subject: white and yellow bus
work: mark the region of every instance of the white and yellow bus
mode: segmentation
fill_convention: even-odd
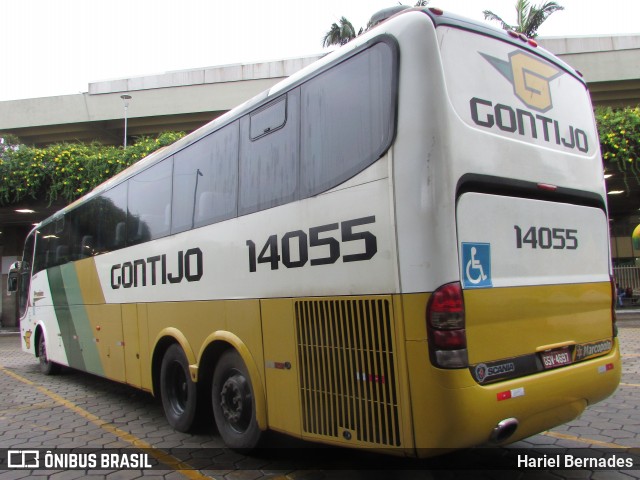
[[[621,367],[613,306],[606,198],[598,139],[588,91],[580,75],[529,39],[433,9],[408,9],[164,150],[151,155],[40,224],[29,234],[19,272],[22,349],[39,357],[44,374],[64,365],[135,386],[160,397],[169,423],[177,430],[188,431],[200,410],[212,411],[222,439],[233,448],[254,447],[267,429],[326,444],[391,450],[406,455],[427,455],[435,448],[449,449],[514,441],[574,419],[588,406],[610,395],[618,385]]]

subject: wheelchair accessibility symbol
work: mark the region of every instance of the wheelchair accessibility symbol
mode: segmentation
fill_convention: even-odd
[[[492,287],[491,272],[491,265],[490,244],[486,243],[466,243],[462,242],[462,249],[463,283],[463,288],[485,288]]]

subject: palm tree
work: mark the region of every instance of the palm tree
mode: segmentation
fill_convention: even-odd
[[[327,47],[331,45],[344,45],[356,37],[355,30],[350,21],[343,16],[339,21],[339,26],[337,23],[333,23],[329,31],[325,35],[323,41],[323,47]]]
[[[532,6],[528,0],[517,0],[516,7],[518,24],[514,26],[508,24],[499,16],[488,10],[483,11],[486,20],[492,20],[501,23],[502,27],[507,30],[513,30],[523,34],[530,38],[535,38],[537,35],[537,31],[547,18],[553,13],[560,10],[564,10],[564,8],[554,1],[549,1],[537,6]]]
[[[349,20],[344,17],[340,17],[339,24],[335,23],[332,24],[330,29],[325,35],[323,39],[323,47],[328,47],[332,45],[344,45],[353,39],[385,19],[403,9],[410,7],[400,4],[398,5],[384,10],[388,10],[387,14],[383,16],[384,17],[375,21],[373,16],[366,28],[367,29],[360,28],[356,36],[355,29]],[[427,5],[430,0],[418,0],[414,6],[417,7],[423,7]]]

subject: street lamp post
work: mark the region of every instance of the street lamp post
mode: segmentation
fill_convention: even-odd
[[[126,150],[127,144],[127,127],[128,115],[127,117],[129,102],[132,98],[129,94],[124,94],[119,97],[123,100],[124,106],[124,147]]]

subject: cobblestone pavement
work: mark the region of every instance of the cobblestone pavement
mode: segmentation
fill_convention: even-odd
[[[412,479],[456,479],[460,478],[523,479],[591,479],[600,480],[640,478],[640,469],[605,470],[518,470],[499,469],[501,464],[513,468],[516,451],[541,456],[555,452],[638,453],[640,445],[640,315],[621,315],[619,334],[623,357],[623,374],[621,386],[610,398],[589,408],[580,418],[570,423],[503,448],[477,448],[420,461],[408,460],[351,450],[336,450],[308,444],[272,435],[269,445],[279,447],[244,455],[224,448],[210,421],[204,423],[200,430],[191,434],[176,432],[167,425],[160,403],[144,392],[87,374],[67,369],[57,376],[44,376],[39,373],[36,359],[21,352],[17,335],[0,335],[0,449],[81,448],[98,452],[106,448],[136,448],[135,452],[143,451],[168,469],[106,470],[0,470],[0,480],[35,479],[74,479],[87,476],[93,479],[193,479],[256,480],[260,479],[291,480],[407,478]],[[307,468],[296,469],[295,459],[300,460]],[[179,460],[188,463],[187,469],[178,468]]]

